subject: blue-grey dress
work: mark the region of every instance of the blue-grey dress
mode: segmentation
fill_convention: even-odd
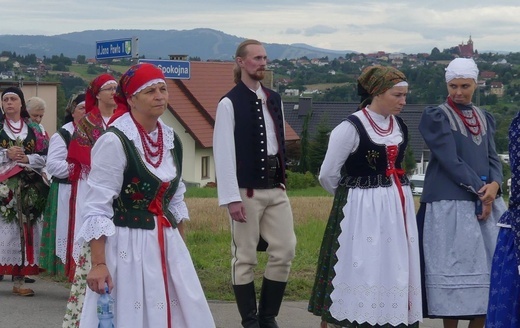
[[[480,132],[476,127],[472,132],[464,124],[462,119],[445,103],[437,107],[429,107],[424,110],[419,127],[421,133],[431,152],[431,157],[426,173],[418,220],[421,240],[425,295],[423,314],[427,317],[469,318],[486,314],[488,301],[491,261],[495,248],[498,231],[497,222],[506,208],[504,201],[500,196],[494,201],[492,212],[487,220],[478,220],[475,211],[477,198],[476,193],[484,184],[482,176],[487,183],[495,181],[501,186],[503,177],[501,162],[496,152],[494,140],[495,125],[494,118],[488,113],[470,104],[466,106],[459,105],[463,115],[471,118],[469,124],[480,124]]]

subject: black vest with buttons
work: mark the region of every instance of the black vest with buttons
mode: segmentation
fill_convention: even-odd
[[[352,123],[355,127],[359,136],[359,144],[357,149],[348,158],[345,164],[347,175],[342,179],[348,188],[367,188],[388,187],[392,185],[392,179],[386,176],[386,171],[388,163],[385,144],[377,144],[373,142],[359,118],[354,115],[350,115],[346,120]],[[395,116],[397,122],[402,133],[402,141],[398,146],[399,152],[395,164],[396,168],[401,169],[404,156],[408,141],[408,130],[406,125],[400,117]],[[407,176],[403,175],[400,179],[401,185],[408,185],[409,183]]]
[[[267,138],[264,117],[262,109],[262,101],[257,97],[256,93],[249,89],[243,82],[239,82],[225,97],[229,98],[233,104],[235,123],[234,135],[238,184],[240,188],[267,189],[272,187],[268,181],[268,169]],[[277,155],[280,165],[279,171],[280,183],[285,183],[285,165],[286,161],[284,127],[281,98],[279,94],[272,90],[262,86],[263,90],[267,96],[266,104],[273,121],[276,136],[278,144],[278,151]]]

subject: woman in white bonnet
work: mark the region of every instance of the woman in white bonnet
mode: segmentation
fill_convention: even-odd
[[[421,118],[419,129],[431,153],[430,159],[426,173],[420,208],[417,217],[422,250],[425,296],[423,313],[425,317],[442,318],[444,327],[457,327],[459,319],[470,320],[468,328],[484,327],[488,300],[491,262],[496,243],[498,231],[497,222],[506,207],[501,197],[502,167],[494,143],[495,121],[491,114],[475,106],[471,100],[477,87],[478,69],[473,59],[457,58],[448,65],[445,75],[448,93],[446,101],[439,106],[426,108]]]

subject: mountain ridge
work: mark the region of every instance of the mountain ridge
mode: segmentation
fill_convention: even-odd
[[[167,59],[170,54],[182,54],[192,57],[198,57],[202,60],[232,60],[237,45],[247,38],[227,34],[221,31],[208,28],[197,28],[189,30],[149,30],[131,29],[87,30],[79,32],[73,32],[50,36],[40,35],[16,35],[10,34],[0,35],[0,50],[15,52],[20,55],[34,54],[39,57],[63,54],[68,57],[75,58],[79,55],[84,55],[88,58],[95,58],[95,41],[100,41],[138,37],[138,55],[151,59]],[[300,58],[305,56],[309,58],[320,58],[326,56],[330,59],[356,52],[349,50],[341,51],[319,48],[300,43],[290,44],[267,43],[260,40],[264,45],[270,59],[287,59]]]

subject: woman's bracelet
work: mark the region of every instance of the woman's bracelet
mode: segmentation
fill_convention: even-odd
[[[96,267],[102,265],[106,266],[106,263],[102,262],[98,263],[93,266]]]

